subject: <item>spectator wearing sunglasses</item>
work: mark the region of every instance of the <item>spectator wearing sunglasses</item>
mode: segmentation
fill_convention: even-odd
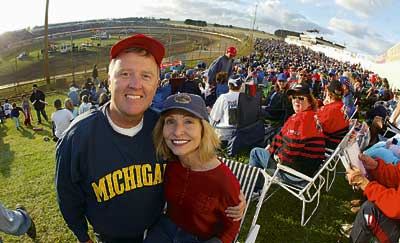
[[[276,163],[281,163],[290,167],[302,173],[312,177],[318,169],[324,158],[325,144],[324,135],[322,129],[319,125],[320,123],[315,115],[315,110],[317,107],[317,103],[314,97],[313,97],[307,84],[298,84],[286,93],[292,97],[292,106],[295,113],[289,117],[278,134],[273,139],[272,143],[265,148],[255,148],[251,151],[250,156],[249,164],[258,167],[267,169],[271,167],[275,167]],[[299,182],[300,180],[291,176],[286,175],[284,179]],[[271,155],[274,155],[275,160],[270,159]],[[271,170],[266,171],[271,172]]]

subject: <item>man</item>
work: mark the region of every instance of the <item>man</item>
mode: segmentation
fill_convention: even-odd
[[[221,95],[218,97],[210,113],[210,117],[216,127],[222,129],[215,129],[221,141],[227,141],[231,139],[236,129],[237,123],[237,113],[239,96],[243,82],[242,78],[237,75],[232,77],[228,80],[229,92]]]
[[[400,198],[400,193],[399,189],[400,181],[400,163],[396,166],[391,164],[387,164],[379,158],[375,160],[369,156],[364,154],[360,154],[359,158],[370,175],[369,179],[357,168],[347,169],[347,176],[350,185],[356,186],[363,191],[363,193],[369,200],[363,203],[356,217],[350,236],[351,240],[350,242],[359,243],[369,242],[374,235],[380,242],[389,243],[398,243],[400,236],[400,208],[399,204]]]
[[[45,105],[47,104],[45,101],[45,95],[42,91],[37,88],[37,84],[34,84],[32,90],[33,88],[33,91],[30,97],[30,100],[34,107],[36,111],[38,122],[40,125],[41,123],[41,116],[42,114],[44,118],[48,123],[48,117],[45,110]]]
[[[156,223],[164,207],[164,203],[162,186],[165,163],[156,158],[151,134],[159,115],[153,110],[149,108],[159,83],[160,65],[165,52],[164,47],[159,41],[141,34],[137,34],[120,41],[111,48],[108,78],[111,95],[111,100],[98,110],[93,110],[80,116],[75,119],[57,146],[56,155],[57,164],[55,181],[59,206],[63,216],[68,225],[80,242],[93,243],[88,234],[87,220],[93,227],[98,243],[142,243],[145,230]]]
[[[195,94],[201,96],[201,91],[198,84],[199,84],[199,81],[195,79],[195,70],[193,69],[189,69],[187,70],[186,71],[186,79],[182,84],[180,88],[180,92],[183,93],[188,93]]]
[[[71,111],[62,108],[62,103],[60,99],[56,99],[54,102],[54,106],[56,110],[52,115],[51,119],[53,123],[53,141],[57,141],[62,138],[63,134],[64,136],[64,131],[67,129],[74,117]]]
[[[225,55],[221,56],[216,59],[211,63],[207,73],[208,83],[213,84],[217,83],[216,82],[215,77],[216,79],[216,74],[220,72],[226,72],[228,75],[228,79],[232,74],[233,59],[237,54],[237,50],[235,47],[231,46],[226,49],[226,51]]]

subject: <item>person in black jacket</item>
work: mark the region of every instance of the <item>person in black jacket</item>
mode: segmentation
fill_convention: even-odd
[[[48,117],[45,110],[45,105],[47,104],[45,101],[45,95],[42,91],[37,88],[37,84],[34,84],[32,90],[33,88],[33,91],[30,97],[30,101],[31,101],[36,111],[38,122],[40,125],[41,123],[41,116],[42,114],[44,118],[48,123]]]

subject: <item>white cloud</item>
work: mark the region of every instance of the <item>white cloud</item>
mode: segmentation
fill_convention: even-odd
[[[345,38],[348,45],[353,48],[358,50],[361,52],[366,52],[370,54],[380,54],[395,44],[395,43],[387,40],[378,33],[366,25],[362,24],[355,24],[348,20],[335,17],[329,21],[329,28],[335,31],[338,31],[346,34],[350,38]]]
[[[351,11],[355,12],[358,16],[365,17],[370,17],[374,15],[376,15],[382,10],[388,7],[392,4],[393,0],[336,0],[336,4],[350,11]]]

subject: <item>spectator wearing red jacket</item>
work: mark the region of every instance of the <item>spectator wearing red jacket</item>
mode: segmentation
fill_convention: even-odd
[[[400,163],[396,166],[391,164],[387,164],[379,158],[375,160],[369,156],[361,153],[359,157],[371,177],[367,178],[358,168],[347,170],[347,175],[350,185],[356,186],[363,191],[368,200],[362,204],[361,208],[356,217],[350,236],[351,242],[358,243],[369,242],[374,235],[381,243],[398,243],[400,236]]]

